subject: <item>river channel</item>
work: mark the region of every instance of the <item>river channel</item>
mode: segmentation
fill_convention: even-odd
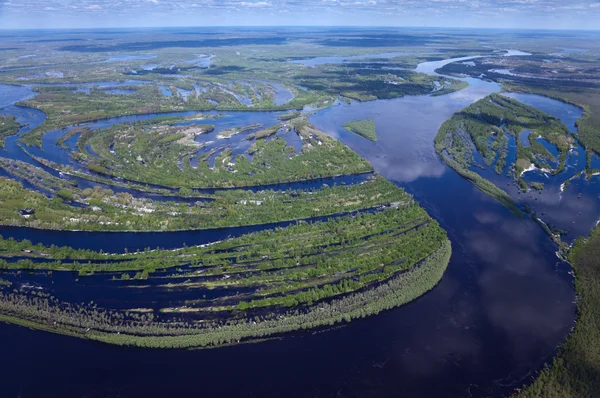
[[[282,338],[258,343],[201,351],[150,350],[116,347],[0,323],[0,340],[10,343],[0,345],[3,379],[2,396],[103,397],[197,396],[208,397],[383,397],[502,396],[531,380],[537,370],[550,360],[574,323],[576,306],[570,266],[557,258],[555,244],[531,218],[520,219],[444,165],[436,155],[432,144],[440,125],[457,111],[491,93],[501,91],[497,84],[469,78],[469,88],[443,96],[415,96],[361,103],[338,103],[313,115],[310,120],[316,127],[338,139],[370,161],[377,172],[410,192],[448,232],[454,251],[446,275],[434,290],[410,304],[330,330],[293,333]],[[577,217],[596,220],[596,214],[575,215],[572,204],[561,208],[559,194],[552,187],[544,210],[560,228]],[[43,113],[10,105],[31,94],[25,90],[5,95],[0,85],[0,106],[5,106],[1,113],[12,113],[30,121],[29,129],[43,122]],[[341,124],[354,119],[374,119],[379,141],[375,143],[345,131]],[[532,97],[518,98],[571,124],[568,105]],[[73,232],[34,232],[2,228],[4,237],[34,234],[37,241],[77,241]],[[143,234],[147,247],[161,246],[161,242],[180,239],[173,233]],[[576,185],[584,200],[598,202],[593,181]],[[127,236],[103,234],[99,241],[102,245],[127,244]],[[269,119],[264,112],[247,113],[241,125]],[[10,157],[24,159],[18,146],[8,139],[6,152]],[[449,60],[421,64],[416,70],[431,73]],[[587,221],[568,236],[587,233],[593,224]]]

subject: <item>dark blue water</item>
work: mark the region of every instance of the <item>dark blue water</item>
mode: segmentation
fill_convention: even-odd
[[[532,131],[530,130],[523,130],[519,135],[520,141],[523,146],[528,147],[530,146],[529,137]]]
[[[50,294],[62,301],[73,303],[85,303],[94,302],[102,309],[117,309],[122,310],[142,308],[148,308],[158,310],[162,308],[179,307],[184,306],[187,300],[202,301],[194,304],[195,308],[211,305],[210,301],[224,296],[230,296],[238,294],[250,294],[255,292],[256,287],[241,287],[237,286],[218,288],[202,288],[198,287],[190,288],[167,286],[167,284],[181,283],[187,280],[194,282],[192,278],[158,278],[154,276],[150,280],[124,281],[120,280],[122,272],[117,272],[106,274],[98,274],[91,276],[79,276],[77,272],[2,272],[2,278],[13,283],[13,288],[19,288],[23,287]],[[126,273],[133,278],[136,272],[130,271]],[[176,275],[176,271],[172,271],[165,275]],[[235,304],[240,300],[234,300]]]
[[[47,246],[53,245],[60,246],[67,246],[77,249],[88,249],[96,251],[102,250],[106,253],[120,253],[138,251],[148,248],[153,249],[174,249],[189,246],[205,244],[250,233],[292,225],[298,222],[298,219],[293,221],[284,221],[250,226],[208,229],[188,231],[152,232],[116,232],[47,230],[6,226],[0,226],[0,236],[7,238],[11,237],[17,240],[28,240],[35,244],[42,243]],[[317,222],[344,216],[357,214],[361,211],[339,213],[335,215],[305,218],[309,222]]]
[[[536,141],[540,142],[549,153],[553,156],[555,160],[558,160],[560,153],[560,152],[557,147],[549,142],[544,138],[543,137],[540,137],[536,138]]]

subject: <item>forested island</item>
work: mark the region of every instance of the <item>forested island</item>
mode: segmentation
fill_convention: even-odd
[[[481,176],[476,170],[490,168],[498,175],[509,176],[525,192],[529,187],[522,177],[525,171],[532,169],[539,169],[554,175],[561,173],[564,169],[568,151],[574,147],[575,141],[567,128],[558,119],[517,101],[499,94],[493,94],[478,101],[456,114],[442,125],[435,139],[435,150],[449,166],[462,176],[475,184],[479,189],[493,197],[517,214],[521,212],[509,194],[489,180]],[[512,146],[517,148],[509,159],[509,140],[513,141]],[[552,154],[545,143],[558,149],[558,154]],[[542,190],[544,185],[536,182],[531,188]],[[476,160],[476,155],[480,156],[481,160]]]
[[[343,127],[347,130],[354,133],[359,135],[371,141],[376,142],[377,138],[376,130],[374,122],[371,120],[355,120],[357,121],[352,121],[344,124]]]
[[[0,177],[0,224],[63,231],[211,231],[224,228],[252,227],[249,232],[206,244],[170,248],[148,245],[147,250],[117,253],[42,244],[26,240],[0,239],[0,270],[4,270],[0,290],[0,319],[29,327],[115,344],[161,348],[201,348],[246,342],[296,330],[329,326],[374,314],[407,303],[433,288],[443,276],[452,251],[445,231],[405,191],[373,172],[371,165],[346,146],[313,127],[299,112],[277,117],[281,124],[239,123],[237,127],[220,127],[227,116],[163,117],[97,129],[79,127],[65,131],[55,144],[69,154],[69,164],[63,164],[30,154],[43,168],[17,159],[0,159],[0,168],[21,181]],[[66,273],[75,290],[101,281],[102,289],[86,291],[87,301],[74,302],[57,295],[31,290],[27,284],[18,283],[22,270],[46,276],[36,280],[36,284],[52,283],[54,273]],[[112,308],[101,304],[110,291],[172,297],[168,300],[150,301],[133,297]]]
[[[68,304],[57,298],[27,294],[23,291],[2,291],[2,320],[27,326],[111,343],[164,348],[184,348],[214,346],[296,330],[328,325],[370,315],[406,303],[431,289],[440,279],[449,260],[451,249],[444,231],[417,204],[408,202],[399,208],[347,217],[320,223],[301,223],[285,228],[247,235],[205,247],[194,247],[171,251],[144,252],[121,255],[109,255],[63,248],[32,246],[29,242],[2,241],[3,256],[28,254],[28,258],[15,263],[3,261],[0,267],[7,269],[74,270],[82,277],[96,278],[106,272],[121,289],[134,289],[163,280],[156,288],[189,292],[219,289],[224,292],[216,299],[187,300],[184,306],[153,309],[133,308],[116,311],[103,310],[89,305]],[[55,262],[35,263],[36,258],[48,258],[48,255],[63,259]],[[49,326],[48,319],[56,320]]]
[[[16,134],[20,125],[16,121],[14,116],[9,116],[7,117],[0,115],[0,147],[4,147],[5,138]]]

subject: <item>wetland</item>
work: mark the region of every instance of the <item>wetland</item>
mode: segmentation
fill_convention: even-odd
[[[458,34],[446,38],[449,49],[422,32],[385,32],[389,48],[369,48],[353,37],[357,31],[292,30],[287,44],[251,28],[249,38],[214,40],[205,30],[192,30],[201,40],[166,41],[114,45],[56,42],[60,57],[51,64],[20,55],[44,51],[39,44],[2,53],[1,116],[9,123],[0,160],[0,292],[1,336],[14,343],[0,350],[19,369],[34,354],[61,358],[74,380],[68,392],[37,360],[30,369],[40,375],[40,386],[26,386],[28,396],[50,391],[57,396],[106,395],[115,390],[128,397],[190,392],[195,375],[218,382],[204,383],[207,396],[242,395],[267,396],[359,395],[396,396],[503,396],[527,384],[555,355],[576,321],[576,304],[571,263],[584,263],[580,248],[599,218],[592,133],[593,107],[581,104],[584,94],[565,103],[565,92],[552,95],[524,82],[477,78],[481,58],[500,64],[543,56],[531,50],[532,39],[516,35],[523,51],[493,52]],[[545,59],[562,60],[572,56],[589,57],[593,52],[555,54],[555,37],[547,37]],[[234,366],[244,369],[238,383],[229,383],[219,369]],[[22,391],[23,376],[9,370],[8,392]],[[129,73],[150,62],[159,65],[138,78]],[[168,388],[151,380],[166,377],[181,380]],[[149,383],[121,383],[124,370],[134,379],[143,378]],[[324,40],[327,34],[336,34],[337,43],[355,42],[352,48]],[[93,376],[101,366],[106,377],[98,384]],[[75,367],[81,356],[96,358]],[[189,59],[211,59],[198,66]],[[183,350],[220,346],[212,350]]]

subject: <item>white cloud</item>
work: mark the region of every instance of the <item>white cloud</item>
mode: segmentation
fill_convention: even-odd
[[[0,5],[0,26],[10,25],[19,15],[24,20],[36,18],[42,20],[49,15],[81,21],[87,18],[98,18],[99,13],[106,15],[106,21],[95,20],[98,24],[115,22],[122,18],[140,21],[154,21],[150,17],[155,17],[158,23],[166,19],[177,21],[194,18],[197,24],[220,22],[225,25],[239,23],[260,25],[265,24],[301,24],[310,25],[319,24],[348,25],[400,25],[451,26],[460,23],[464,26],[496,27],[500,26],[527,27],[555,27],[558,22],[561,27],[582,28],[589,27],[598,28],[597,23],[600,18],[600,2],[596,0],[376,0],[76,0],[9,0]],[[265,11],[288,15],[288,21],[275,21]]]

